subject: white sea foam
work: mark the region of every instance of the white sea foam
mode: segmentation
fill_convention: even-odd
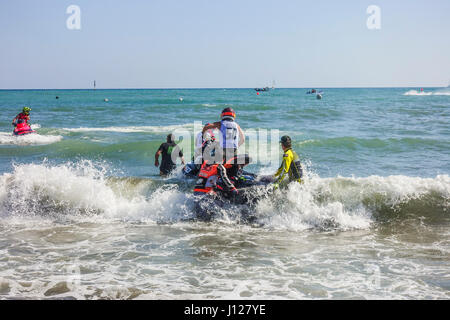
[[[434,92],[434,95],[441,95],[450,96],[450,88],[446,88],[448,89],[444,89]]]
[[[38,164],[16,165],[13,172],[4,174],[0,178],[0,198],[2,210],[2,214],[10,215],[51,216],[67,218],[86,217],[94,217],[102,219],[116,219],[135,220],[158,221],[163,211],[166,215],[165,220],[171,219],[171,214],[176,215],[182,209],[186,196],[172,187],[162,187],[149,196],[145,193],[153,182],[143,179],[138,181],[123,179],[109,179],[107,174],[108,169],[101,164],[96,164],[90,161],[82,161],[77,163],[69,163],[53,166],[46,163]]]
[[[377,241],[370,227],[374,221],[371,202],[391,207],[434,192],[450,203],[450,177],[446,175],[429,178],[399,176],[354,178],[350,177],[321,178],[307,173],[304,185],[292,183],[286,191],[279,191],[258,203],[255,212],[265,227],[256,229],[231,223],[179,223],[185,218],[192,217],[191,192],[183,192],[174,184],[161,186],[162,182],[136,178],[110,178],[115,172],[105,164],[88,161],[52,165],[48,163],[16,165],[13,171],[0,176],[0,208],[2,240],[9,245],[0,246],[1,261],[0,294],[8,298],[133,299],[301,299],[318,298],[337,299],[417,298],[421,299],[448,298],[445,282],[449,241],[439,238],[433,245],[423,242],[397,242],[397,235]],[[334,224],[337,230],[361,229],[349,233],[295,232],[311,228],[325,229]],[[432,262],[423,264],[421,255],[427,255]],[[413,254],[419,255],[416,260],[408,258]],[[76,223],[54,223],[62,220]],[[25,261],[15,268],[16,261]],[[166,222],[163,227],[156,222]]]
[[[420,91],[420,92],[416,90],[410,90],[406,92],[405,91],[404,95],[409,96],[426,96],[433,95],[433,93],[431,92]]]
[[[50,144],[61,141],[64,138],[60,135],[42,135],[35,133],[30,134],[21,136],[15,136],[9,132],[0,132],[0,145],[43,145]],[[32,125],[33,130],[34,129]]]
[[[450,91],[445,89],[443,90],[436,91],[434,92],[424,91],[410,90],[404,93],[403,95],[408,96],[431,96],[433,95],[442,96],[450,95]]]
[[[90,127],[68,128],[62,128],[62,130],[70,132],[109,132],[130,133],[144,132],[157,133],[161,133],[172,132],[178,129],[191,129],[195,126],[192,124],[183,124],[181,125],[157,126],[138,126],[116,127]]]
[[[306,179],[304,184],[291,184],[286,191],[277,191],[274,198],[266,198],[258,203],[257,212],[261,220],[267,224],[277,229],[292,229],[300,230],[315,227],[323,228],[334,227],[341,229],[364,229],[369,227],[374,220],[373,213],[381,207],[385,206],[393,208],[403,203],[416,199],[433,192],[447,200],[447,206],[450,199],[450,177],[446,175],[440,175],[435,178],[424,178],[401,176],[390,176],[386,177],[372,176],[365,178],[348,178],[344,177],[328,178],[311,177]]]
[[[70,218],[90,218],[111,220],[143,221],[152,223],[181,221],[194,217],[192,192],[182,192],[176,184],[159,186],[149,179],[109,178],[108,170],[89,161],[52,166],[46,163],[38,164],[16,165],[13,172],[0,175],[0,206],[2,215],[47,216]],[[446,175],[441,175],[434,178],[424,178],[401,176],[354,178],[337,177],[333,178],[307,177],[303,185],[292,183],[287,190],[278,190],[273,194],[262,191],[265,197],[257,203],[254,213],[259,221],[269,228],[293,230],[301,230],[310,228],[367,229],[374,221],[373,213],[381,206],[395,206],[434,192],[444,199],[450,199],[450,178]]]

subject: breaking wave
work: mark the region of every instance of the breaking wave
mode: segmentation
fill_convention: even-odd
[[[0,132],[0,145],[45,145],[55,143],[60,141],[64,138],[60,135],[41,135],[37,133],[30,134],[22,136],[15,136],[10,132]],[[39,129],[41,125],[37,124],[32,124],[31,127],[34,130]]]
[[[182,125],[157,126],[138,126],[116,127],[94,127],[66,128],[59,129],[68,132],[109,132],[130,133],[145,132],[154,133],[167,132],[171,132],[177,129],[188,129],[193,128],[193,124],[186,124]]]
[[[431,96],[433,95],[442,96],[450,95],[450,90],[444,90],[446,89],[434,92],[419,91],[415,90],[410,90],[404,93],[403,95],[408,96]]]
[[[0,176],[0,215],[7,219],[12,218],[28,219],[26,217],[62,220],[94,219],[101,221],[121,220],[125,221],[153,223],[172,223],[183,222],[194,217],[194,199],[189,185],[184,181],[163,180],[129,177],[114,177],[114,172],[105,163],[94,163],[90,161],[52,165],[48,163],[16,165],[11,173],[6,173]],[[383,223],[401,219],[430,219],[434,221],[449,220],[450,196],[450,176],[440,175],[434,178],[423,178],[403,176],[373,176],[362,178],[339,177],[331,178],[308,177],[303,185],[292,183],[287,190],[278,190],[274,192],[268,189],[259,190],[260,199],[251,210],[260,226],[281,230],[300,230],[311,229],[326,230],[335,229],[342,230],[370,228],[374,223]],[[240,209],[237,205],[228,212],[223,212],[219,221],[233,224],[238,222],[236,211]]]

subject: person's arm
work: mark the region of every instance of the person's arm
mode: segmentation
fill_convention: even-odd
[[[202,133],[204,133],[209,129],[220,129],[221,123],[222,122],[216,122],[214,123],[203,126],[205,127],[203,128]]]
[[[276,183],[281,183],[285,178],[288,174],[293,158],[287,153],[285,153],[283,157],[283,161],[282,165],[278,171],[277,172],[279,176],[277,180],[276,179]]]
[[[245,141],[245,136],[243,131],[239,125],[238,124],[239,138],[239,146],[241,146]]]
[[[219,164],[217,168],[219,176],[222,180],[225,186],[227,192],[237,192],[237,190],[233,183],[230,181],[228,177],[226,172],[226,168],[221,164]]]
[[[16,123],[16,121],[18,117],[18,115],[13,119],[12,123],[13,127]]]
[[[181,148],[179,152],[179,157],[181,158],[181,162],[184,166],[185,164],[185,159],[184,158],[182,149]]]
[[[159,167],[159,156],[161,155],[163,147],[163,143],[159,148],[155,154],[155,166],[158,167]]]
[[[159,156],[161,155],[161,151],[159,150],[158,150],[155,155],[155,166],[158,167],[159,167]]]
[[[281,165],[274,175],[274,178],[278,177],[281,173],[283,169],[284,165],[284,160]]]

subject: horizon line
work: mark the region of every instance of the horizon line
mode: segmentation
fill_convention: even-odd
[[[150,88],[142,87],[124,87],[120,88],[56,88],[0,88],[0,91],[4,91],[35,90],[40,90],[42,91],[46,90],[50,91],[63,90],[90,90],[94,91],[99,90],[194,90],[223,89],[231,89],[235,90],[238,89],[253,90],[259,87],[175,87],[171,88],[157,87]],[[447,88],[444,86],[379,86],[345,86],[343,87],[335,86],[328,87],[313,86],[309,87],[274,87],[276,88],[269,87],[270,90],[283,89],[314,89],[318,88],[323,89],[365,89],[388,88]]]

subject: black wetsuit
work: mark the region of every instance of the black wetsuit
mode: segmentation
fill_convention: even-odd
[[[171,174],[169,173],[176,168],[176,164],[172,160],[172,155],[175,151],[176,154],[177,152],[179,157],[183,157],[183,153],[179,146],[174,142],[168,143],[167,142],[162,144],[161,145],[157,151],[161,151],[162,155],[162,159],[160,167],[160,171],[165,175]]]

